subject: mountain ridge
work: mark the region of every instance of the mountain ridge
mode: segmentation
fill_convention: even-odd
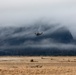
[[[39,54],[44,55],[66,55],[66,53],[62,53],[66,51],[68,52],[72,52],[70,51],[74,52],[76,49],[75,45],[76,45],[74,42],[73,44],[74,40],[73,37],[70,31],[65,27],[57,25],[41,25],[40,28],[38,26],[34,25],[33,26],[25,27],[11,27],[11,28],[9,27],[1,29],[0,30],[0,55],[41,55]],[[37,37],[35,34],[35,32],[39,31],[38,30],[41,32],[43,32],[43,35]],[[72,55],[74,54],[74,56],[76,52],[72,54]],[[70,54],[72,53],[68,53],[68,55]]]

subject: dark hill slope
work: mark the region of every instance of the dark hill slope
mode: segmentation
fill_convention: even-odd
[[[33,26],[25,27],[13,27],[1,28],[0,31],[0,55],[76,55],[76,49],[75,44],[72,44],[73,40],[74,40],[69,30],[65,27],[60,26],[56,25],[42,25],[41,29],[40,27],[40,32],[44,32],[42,33],[44,34],[38,37],[35,34],[35,32],[37,32],[39,28],[38,26],[34,25]]]

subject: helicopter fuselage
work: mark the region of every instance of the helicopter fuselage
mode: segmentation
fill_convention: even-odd
[[[36,36],[39,36],[43,34],[44,33],[38,33],[40,32],[36,33],[35,32]]]

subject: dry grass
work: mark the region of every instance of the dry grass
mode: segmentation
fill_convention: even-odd
[[[76,57],[0,57],[0,75],[75,75],[76,73]],[[33,63],[32,61],[31,63],[30,61],[33,59]],[[34,61],[38,61],[36,62],[34,62]]]

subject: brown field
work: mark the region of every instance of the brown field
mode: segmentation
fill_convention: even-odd
[[[76,75],[76,57],[67,57],[69,56],[65,57],[58,57],[60,56],[56,57],[48,57],[50,56],[46,57],[41,56],[37,57],[0,57],[0,75]]]

